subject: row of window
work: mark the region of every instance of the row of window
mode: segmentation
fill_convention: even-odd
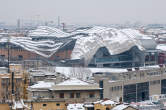
[[[60,106],[60,103],[56,103],[56,106]],[[47,105],[48,104],[43,104],[43,107],[46,107]]]
[[[23,59],[23,56],[22,55],[18,55],[18,59]],[[0,54],[1,58],[5,58],[5,55],[1,55]]]
[[[122,90],[122,86],[114,86],[116,87],[112,87],[110,88],[112,92],[115,91],[121,91]]]
[[[148,55],[145,56],[145,61],[155,61],[155,56],[153,55],[150,56]]]
[[[110,108],[106,108],[105,110],[110,110]],[[102,110],[100,109],[95,109],[98,110]]]
[[[150,85],[153,85],[160,84],[160,80],[153,80],[155,81],[150,81]]]
[[[111,87],[110,90],[113,91],[121,91],[122,90],[122,86],[113,86],[115,87]],[[150,85],[153,85],[160,84],[160,80],[153,80],[155,81],[150,81]]]
[[[1,80],[1,85],[3,86],[7,86],[11,84],[9,83],[11,83],[9,78],[4,78],[2,79]],[[22,79],[23,78],[15,78],[16,85],[17,83],[21,83]]]
[[[154,71],[156,72],[148,72],[147,75],[160,75],[160,72]]]
[[[80,98],[81,96],[81,94],[79,93],[70,93],[69,96],[71,98]],[[89,93],[89,98],[94,98],[95,96],[95,94],[93,93]],[[59,98],[64,98],[65,94],[64,96],[64,93],[60,93],[59,96]]]

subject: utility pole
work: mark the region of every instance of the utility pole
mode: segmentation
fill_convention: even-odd
[[[8,73],[10,73],[10,43],[9,45],[10,41],[10,37],[8,37],[8,43],[7,41],[8,49]]]
[[[8,48],[7,46],[8,52],[8,74],[10,74],[10,43],[9,45],[10,41],[10,37],[9,36],[7,40],[7,44]],[[10,97],[11,95],[11,100],[8,101],[8,104],[10,108],[10,110],[12,110],[12,97],[10,92],[9,95]],[[10,86],[9,85],[9,87],[10,87]]]

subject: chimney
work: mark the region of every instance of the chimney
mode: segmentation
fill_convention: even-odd
[[[163,64],[159,64],[160,68],[164,67],[163,66]]]
[[[139,67],[135,67],[135,70],[138,71],[140,70]]]
[[[128,71],[132,71],[132,68],[127,68]]]

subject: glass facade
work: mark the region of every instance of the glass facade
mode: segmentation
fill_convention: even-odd
[[[161,80],[161,94],[166,94],[166,79],[162,79],[164,80]]]
[[[136,84],[133,84],[129,85],[125,85],[123,91],[124,102],[136,102]]]
[[[149,82],[144,82],[146,83],[138,83],[137,86],[137,102],[142,101],[148,100],[149,98]]]
[[[143,83],[139,83],[135,84],[127,85],[124,86],[123,94],[124,102],[128,102],[128,103],[132,102],[136,102],[148,100],[149,98],[149,82],[145,82]]]
[[[101,47],[96,53],[93,57],[93,58],[90,63],[89,66],[93,64],[96,65],[103,65],[103,67],[110,67],[123,68],[136,66],[140,66],[142,65],[144,61],[144,57],[143,52],[138,49],[137,47],[134,47],[129,50],[119,54],[113,55],[110,54],[107,48],[103,47]]]
[[[100,99],[103,99],[103,84],[103,80],[100,80],[99,83],[99,87],[102,88],[100,91]]]

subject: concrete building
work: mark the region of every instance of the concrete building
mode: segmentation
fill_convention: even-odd
[[[166,92],[165,86],[166,84],[166,78],[165,67],[153,66],[154,67],[135,68],[135,70],[133,69],[127,69],[129,70],[128,72],[110,73],[98,74],[94,75],[96,81],[99,82],[101,88],[103,88],[103,97],[105,98],[109,98],[118,101],[122,99],[125,102],[138,102],[142,101],[149,100],[149,96],[151,96],[157,94],[165,94]]]

